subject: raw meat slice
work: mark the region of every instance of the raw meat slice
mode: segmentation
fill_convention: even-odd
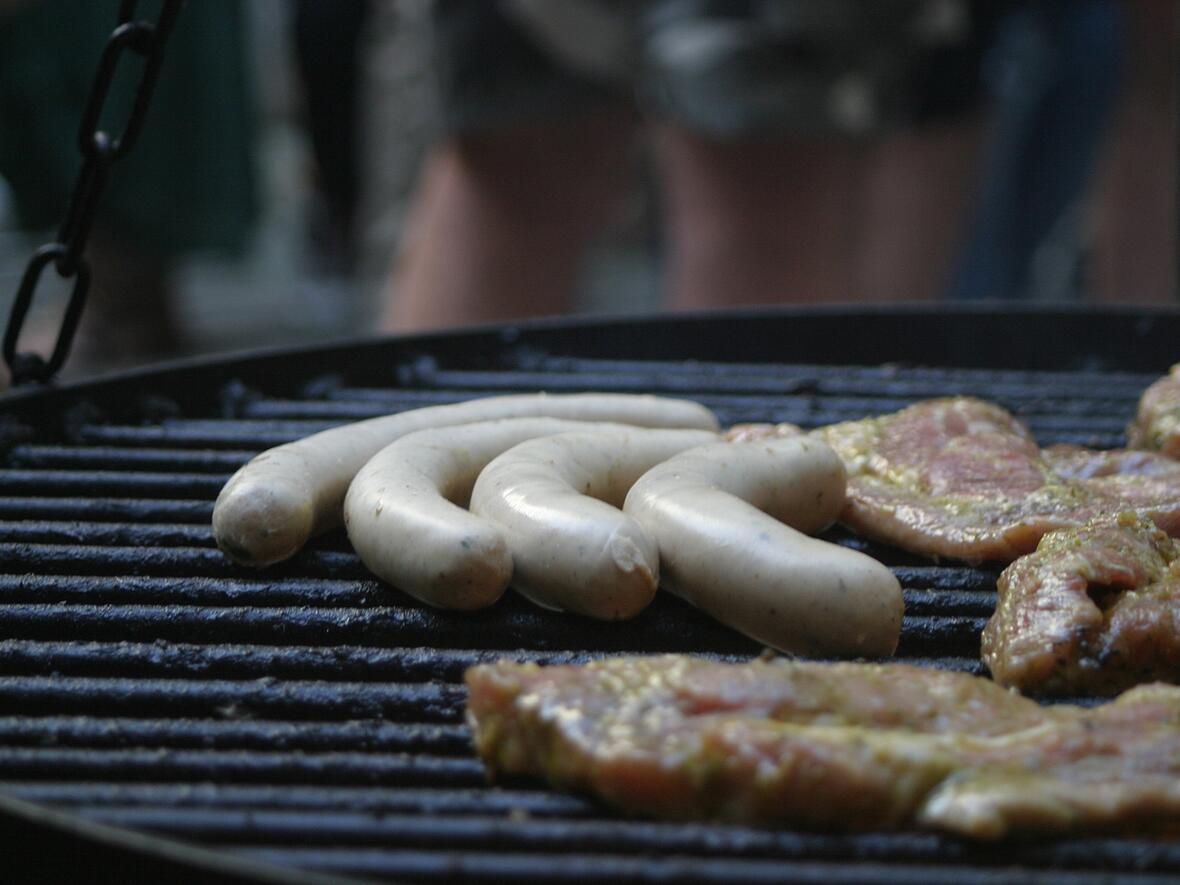
[[[626,811],[675,819],[709,818],[747,823],[859,828],[923,825],[983,838],[1029,832],[1166,823],[1180,814],[1180,790],[1168,785],[1180,772],[1180,688],[1159,685],[1135,689],[1111,704],[1092,710],[1066,705],[1043,707],[982,678],[897,664],[823,664],[769,659],[731,665],[673,655],[606,659],[582,666],[542,667],[501,662],[468,670],[468,716],[479,752],[492,771],[545,776],[558,787],[584,789]],[[1028,796],[1030,784],[1042,792]]]
[[[1041,451],[1022,425],[1000,407],[970,397],[926,401],[890,415],[833,425],[815,431],[838,451],[849,473],[848,502],[840,520],[857,533],[916,553],[971,561],[1010,561],[1033,550],[1045,532],[1129,510],[1151,518],[1169,534],[1180,534],[1180,466],[1157,454],[1142,452],[1094,452],[1076,447],[1054,447]]]
[[[1180,363],[1170,369],[1170,374],[1158,380],[1148,387],[1141,396],[1135,421],[1127,428],[1130,447],[1158,451],[1171,458],[1180,459]]]
[[[1048,694],[1079,693],[1112,694],[1135,684],[1151,680],[1180,681],[1180,545],[1149,521],[1129,513],[1078,528],[1052,531],[1041,540],[1036,551],[1015,561],[998,579],[998,605],[982,636],[983,658],[998,683],[1028,692]]]

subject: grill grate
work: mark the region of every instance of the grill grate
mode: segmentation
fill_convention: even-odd
[[[199,842],[238,857],[334,873],[425,881],[444,876],[469,880],[759,882],[767,881],[996,882],[1041,881],[1047,872],[1066,882],[1108,881],[1112,873],[1147,882],[1180,874],[1180,844],[1165,840],[1094,838],[983,846],[925,833],[839,835],[621,820],[587,799],[550,792],[531,782],[488,787],[462,721],[462,670],[506,653],[523,660],[569,663],[616,651],[686,651],[730,658],[758,652],[757,646],[667,595],[632,622],[602,625],[537,609],[510,595],[490,611],[465,615],[434,611],[370,578],[339,533],[320,539],[292,562],[260,573],[234,566],[212,547],[211,501],[233,468],[261,449],[344,421],[476,396],[536,389],[638,391],[695,397],[726,422],[791,421],[808,427],[900,408],[924,397],[953,394],[985,395],[1025,419],[1043,444],[1118,445],[1149,373],[1009,370],[591,358],[506,346],[496,359],[407,355],[391,367],[388,387],[323,378],[271,398],[228,384],[215,406],[149,409],[149,417],[85,410],[36,425],[8,449],[0,468],[0,748],[0,791],[100,822]],[[836,532],[832,539],[873,553],[894,568],[905,589],[907,611],[899,658],[979,674],[978,635],[992,608],[996,570],[932,563]]]

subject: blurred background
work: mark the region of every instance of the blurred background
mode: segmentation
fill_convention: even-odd
[[[504,0],[196,0],[185,7],[165,55],[164,70],[139,143],[114,169],[89,242],[95,285],[64,378],[194,354],[565,313],[630,313],[760,304],[1003,299],[1087,303],[1176,303],[1177,7],[1173,0]],[[30,251],[55,236],[79,163],[75,134],[97,59],[117,17],[115,0],[0,0],[0,307],[5,318]],[[52,344],[66,289],[47,274],[20,345],[46,353]],[[138,73],[131,65],[116,90],[130,91]]]

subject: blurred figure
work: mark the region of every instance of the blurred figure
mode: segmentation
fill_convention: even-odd
[[[979,58],[992,24],[1007,4],[993,0],[749,0],[726,3],[703,0],[513,0],[491,3],[437,0],[435,22],[445,133],[425,162],[416,203],[386,292],[385,328],[407,330],[568,311],[582,250],[612,207],[621,168],[641,127],[648,133],[663,201],[666,304],[674,309],[788,302],[932,298],[941,291],[960,240],[960,224],[971,188],[979,96]]]
[[[970,225],[971,237],[949,291],[950,297],[967,301],[988,298],[1075,300],[1081,297],[1086,199],[1100,144],[1120,85],[1126,4],[1113,0],[1032,0],[1007,14],[984,61],[985,80],[993,109],[979,195]]]
[[[361,39],[371,15],[370,0],[295,0],[292,24],[296,63],[304,97],[305,121],[315,165],[314,193],[317,200],[310,209],[309,236],[318,271],[338,275],[351,274],[357,256],[356,227],[360,193],[360,122]]]
[[[1005,298],[1025,300],[1158,302],[1176,299],[1176,114],[1175,101],[1176,5],[1170,0],[1028,0],[1006,16],[983,66],[992,109],[980,190],[970,222],[971,237],[949,288],[950,297],[960,299]]]
[[[1109,302],[1175,301],[1180,294],[1177,290],[1177,51],[1177,7],[1173,0],[1137,0],[1121,4],[1125,14],[1125,47],[1121,77],[1124,87],[1112,114],[1113,119],[1094,193],[1091,261],[1086,269],[1088,289],[1098,299]]]
[[[138,142],[112,169],[86,249],[93,268],[90,294],[67,369],[76,374],[178,356],[185,348],[184,331],[175,314],[172,273],[179,256],[199,250],[234,254],[242,249],[258,209],[252,158],[253,108],[246,61],[246,20],[239,2],[187,3],[166,48],[161,74]],[[0,13],[0,174],[11,184],[17,215],[24,228],[48,236],[61,222],[82,159],[76,143],[83,110],[101,50],[117,21],[117,0],[25,0]],[[122,127],[140,68],[132,53],[125,54],[102,117],[104,127]],[[51,328],[29,328],[18,346],[47,352],[57,331],[56,315]],[[144,15],[154,14],[153,4],[141,4]]]

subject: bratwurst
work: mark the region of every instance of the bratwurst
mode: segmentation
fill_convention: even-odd
[[[799,437],[717,443],[686,451],[651,469],[635,483],[627,496],[623,509],[651,534],[659,547],[663,586],[728,625],[779,650],[816,655],[880,656],[892,654],[899,640],[903,606],[900,584],[887,567],[861,553],[807,536],[833,524],[844,506],[845,470],[833,449],[818,439]]]
[[[578,666],[541,666],[504,661],[467,670],[468,716],[478,753],[494,773],[541,775],[559,788],[586,790],[624,811],[673,819],[714,819],[753,825],[793,825],[855,829],[922,826],[977,838],[1134,826],[1137,833],[1174,824],[1180,813],[1180,686],[1144,685],[1095,710],[1069,705],[1043,707],[980,677],[901,664],[825,663],[776,660],[729,664],[669,654],[661,657],[613,657]]]
[[[512,418],[420,431],[406,435],[380,451],[356,474],[344,501],[344,519],[350,541],[362,561],[375,575],[421,600],[440,607],[467,610],[485,607],[497,601],[507,588],[513,571],[512,554],[500,526],[466,509],[476,477],[490,461],[508,449],[529,439],[581,429],[621,429],[623,425],[579,422],[553,418]]]
[[[514,559],[512,587],[540,605],[611,621],[633,617],[650,603],[658,587],[659,553],[654,540],[631,518],[618,509],[631,486],[642,473],[680,451],[718,439],[717,434],[705,431],[626,428],[610,431],[595,430],[566,433],[525,442],[497,457],[479,475],[471,495],[471,511],[500,525]]]
[[[311,536],[340,524],[347,487],[363,465],[380,450],[411,431],[500,418],[542,416],[591,421],[613,421],[650,427],[684,427],[715,430],[719,423],[709,410],[695,402],[642,395],[602,394],[547,395],[541,394],[484,398],[461,403],[428,407],[361,421],[325,431],[263,452],[238,470],[223,487],[214,506],[213,527],[217,545],[235,561],[252,566],[263,566],[284,560],[297,553]]]

